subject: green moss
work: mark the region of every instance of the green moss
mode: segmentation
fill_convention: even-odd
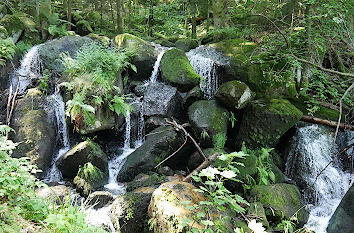
[[[8,37],[8,33],[5,27],[1,26],[0,27],[0,38],[5,39]]]
[[[175,47],[184,51],[187,52],[192,49],[196,48],[198,45],[196,41],[191,39],[186,38],[184,39],[180,39],[176,41],[175,46]]]
[[[243,62],[247,60],[247,55],[253,51],[255,49],[256,45],[255,43],[246,41],[244,39],[238,38],[239,39],[226,40],[216,43],[209,45],[221,51],[225,54],[230,57],[236,58],[238,60]]]

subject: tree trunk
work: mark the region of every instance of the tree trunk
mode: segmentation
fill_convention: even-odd
[[[122,17],[122,0],[117,0],[116,2],[117,18],[117,29],[119,34],[122,34],[124,30],[123,22]]]
[[[132,5],[131,0],[128,0],[128,27],[130,30],[132,25],[131,24],[132,7]]]
[[[213,0],[213,9],[214,25],[215,29],[219,29],[226,26],[226,22],[225,7],[224,0]]]
[[[152,29],[153,25],[153,4],[151,0],[150,3],[149,12],[147,25],[148,29],[148,36],[152,37],[153,31]]]
[[[196,31],[197,27],[196,22],[197,8],[197,4],[196,6],[195,0],[189,0],[190,9],[190,13],[191,19],[190,17],[192,28],[192,38],[195,39],[196,39]]]
[[[67,9],[67,21],[69,22],[67,26],[67,30],[70,31],[71,31],[72,14],[72,0],[68,0]]]

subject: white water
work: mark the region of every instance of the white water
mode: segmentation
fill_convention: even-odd
[[[333,147],[334,135],[318,125],[309,125],[297,128],[296,135],[293,137],[286,167],[286,175],[293,179],[298,183],[310,187],[304,190],[304,195],[305,199],[313,204],[310,208],[310,214],[309,219],[305,227],[317,233],[326,233],[327,226],[330,219],[345,193],[349,189],[354,176],[349,173],[342,170],[340,162],[336,161],[332,163],[324,170],[323,169],[333,160],[331,154]],[[319,177],[318,175],[323,170]]]
[[[19,83],[18,90],[18,94],[23,94],[28,86],[31,84],[32,80],[41,77],[42,69],[42,64],[39,55],[39,49],[41,45],[36,45],[31,48],[23,57],[20,64],[20,67],[17,69],[12,77],[12,87],[14,92],[16,91],[18,83]]]
[[[157,82],[158,77],[160,69],[160,66],[161,60],[164,54],[168,49],[168,48],[160,46],[156,46],[157,49],[159,53],[157,59],[154,64],[152,73],[149,80],[149,83],[153,83]]]
[[[57,167],[55,163],[56,161],[70,149],[69,136],[65,119],[65,105],[63,101],[62,97],[57,88],[53,95],[48,96],[48,102],[50,106],[54,112],[55,117],[57,126],[57,148],[60,148],[57,153],[54,157],[52,161],[51,167],[44,180],[47,182],[62,182],[62,177],[61,173]]]
[[[109,215],[112,205],[111,205],[98,209],[90,208],[85,210],[86,217],[85,218],[86,223],[97,227],[103,227],[107,226],[109,228],[109,232],[116,232],[112,222],[111,223],[110,215]]]
[[[200,46],[195,49],[191,50],[186,54],[192,66],[198,75],[199,75],[204,79],[200,83],[200,87],[204,94],[208,99],[212,98],[215,93],[219,87],[220,83],[220,79],[218,74],[217,67],[221,65],[225,65],[229,63],[229,60],[215,49],[211,47],[205,46]]]

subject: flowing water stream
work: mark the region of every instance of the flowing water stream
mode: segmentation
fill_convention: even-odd
[[[333,149],[334,135],[332,131],[322,125],[306,125],[297,127],[295,136],[291,140],[288,156],[288,160],[286,164],[286,175],[296,181],[302,190],[305,200],[312,205],[310,208],[310,217],[305,227],[318,233],[326,233],[326,229],[330,218],[353,181],[354,176],[348,172],[343,171],[342,164],[337,158],[337,151],[335,148],[335,153],[332,153]],[[348,145],[354,141],[354,132],[347,132],[347,141],[343,142]],[[333,154],[336,159],[331,163]]]
[[[153,83],[157,82],[158,77],[160,69],[160,66],[161,60],[164,54],[164,53],[169,49],[160,45],[154,44],[159,54],[158,53],[157,59],[154,64],[152,73],[149,80],[149,83]]]

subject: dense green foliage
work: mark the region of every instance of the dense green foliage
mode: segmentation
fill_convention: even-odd
[[[16,47],[11,38],[3,39],[0,38],[0,66],[5,66],[7,60],[11,60],[13,57],[15,53],[16,49]]]

